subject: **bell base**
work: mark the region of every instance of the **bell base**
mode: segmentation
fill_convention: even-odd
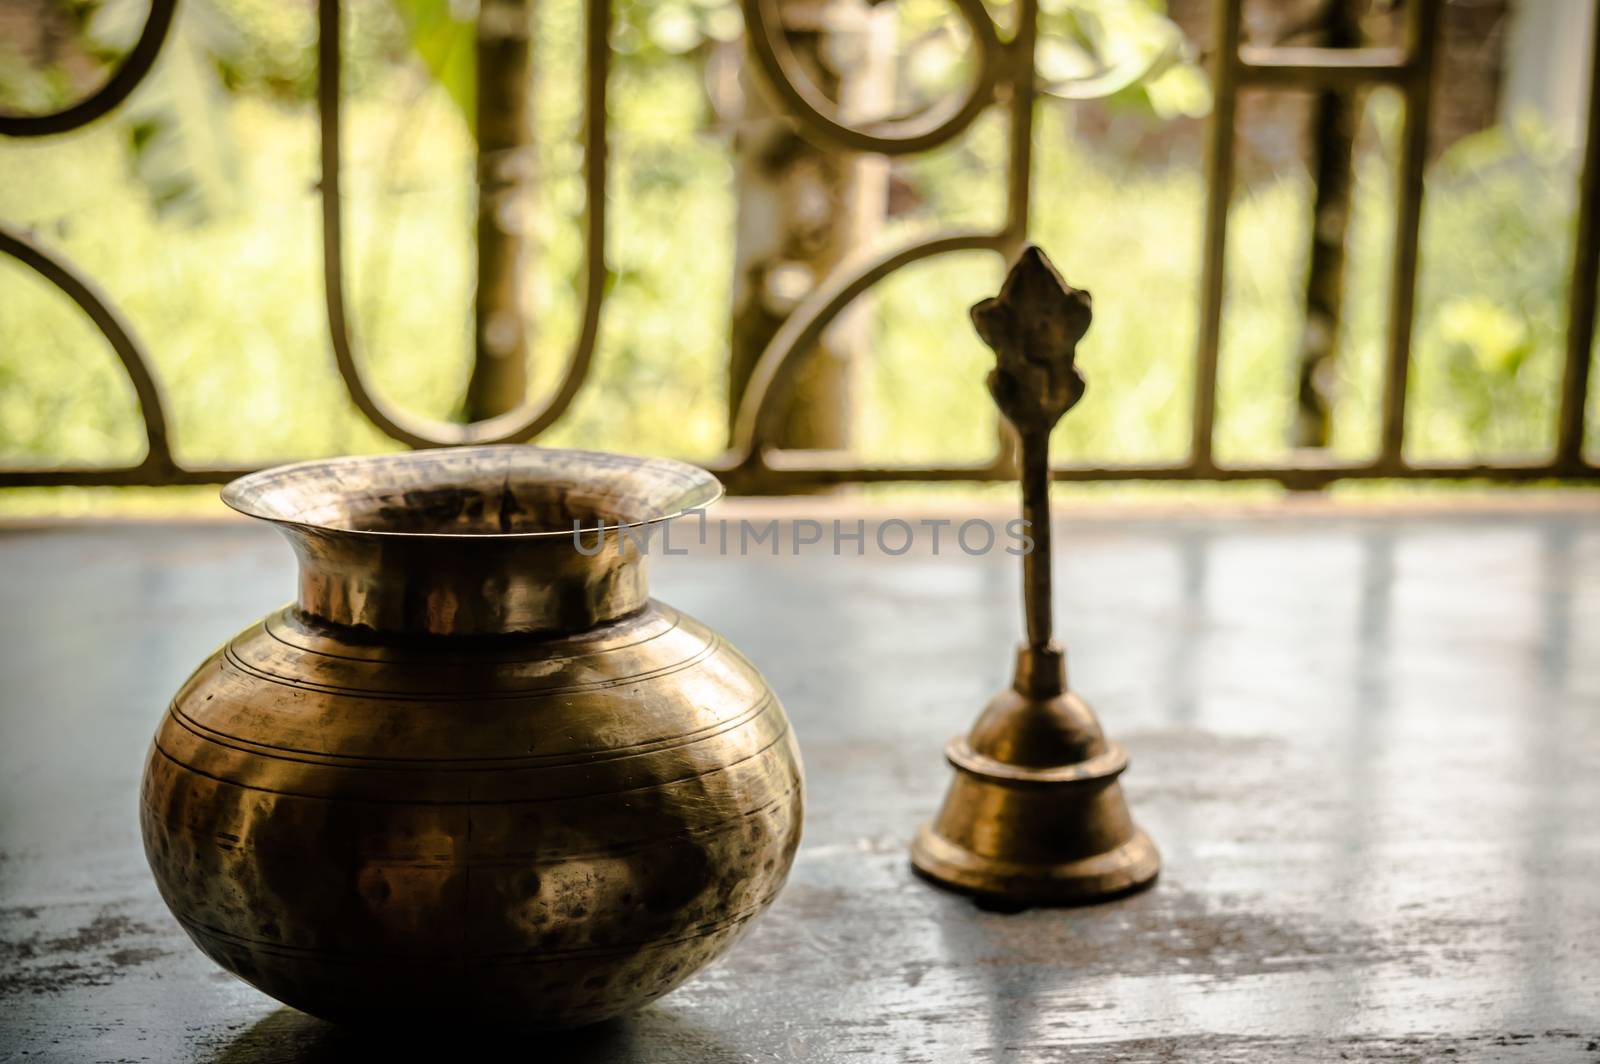
[[[1059,906],[1090,904],[1128,895],[1150,886],[1158,876],[1160,855],[1150,838],[1141,830],[1113,850],[1062,863],[1031,863],[1008,861],[974,853],[939,835],[929,823],[921,828],[913,844],[911,856],[914,871],[936,885],[1008,907]]]

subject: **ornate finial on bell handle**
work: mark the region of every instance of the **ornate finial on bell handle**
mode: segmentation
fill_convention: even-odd
[[[978,303],[971,312],[976,331],[997,357],[987,385],[999,409],[1016,430],[1021,448],[1022,509],[1034,547],[1022,557],[1027,640],[1018,650],[1013,685],[993,696],[969,734],[950,741],[945,753],[956,775],[938,816],[920,830],[911,850],[914,869],[932,882],[1005,906],[1080,904],[1117,897],[1151,884],[1159,869],[1159,856],[1152,841],[1133,823],[1117,779],[1129,762],[1121,747],[1105,738],[1092,709],[1067,687],[1064,650],[1053,637],[1048,438],[1057,421],[1082,398],[1087,384],[1075,365],[1076,348],[1093,318],[1089,293],[1067,285],[1039,247],[1028,246],[1013,265],[998,296]]]

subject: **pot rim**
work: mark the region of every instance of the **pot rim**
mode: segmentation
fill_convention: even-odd
[[[724,486],[716,476],[699,466],[673,459],[579,449],[542,447],[525,444],[499,444],[423,449],[367,455],[350,455],[305,460],[271,467],[238,477],[221,488],[221,502],[240,514],[284,527],[359,538],[418,540],[546,540],[574,536],[571,528],[548,528],[513,531],[423,531],[357,527],[346,520],[307,517],[293,502],[324,503],[347,494],[336,490],[341,474],[433,467],[441,476],[431,484],[438,489],[462,483],[462,475],[444,476],[446,468],[468,472],[473,463],[482,463],[483,471],[523,474],[526,484],[575,482],[615,480],[619,500],[626,498],[629,487],[637,489],[634,498],[645,514],[625,519],[618,515],[603,516],[598,524],[581,526],[584,533],[636,528],[669,521],[706,508],[724,495]],[[403,487],[426,488],[430,482],[425,477]]]

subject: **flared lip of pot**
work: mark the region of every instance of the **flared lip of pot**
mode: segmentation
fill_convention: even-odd
[[[582,531],[630,529],[668,521],[708,507],[725,493],[721,481],[705,469],[679,460],[586,450],[503,444],[413,450],[386,454],[344,456],[288,463],[248,474],[226,484],[219,493],[223,503],[240,514],[280,526],[359,538],[406,540],[483,540],[538,541],[573,537],[573,528],[538,528],[514,531],[389,529],[362,527],[344,504],[365,485],[373,486],[368,498],[392,492],[455,490],[473,478],[480,484],[559,490],[561,484],[593,494],[599,491],[632,512],[601,514],[598,524],[585,520]],[[311,516],[314,506],[324,512]]]

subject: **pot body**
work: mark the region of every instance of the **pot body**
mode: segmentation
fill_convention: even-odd
[[[560,1028],[598,1021],[661,996],[728,948],[783,884],[799,842],[803,786],[798,754],[781,705],[755,668],[713,631],[652,600],[638,610],[581,632],[448,638],[374,632],[327,624],[292,606],[243,631],[202,665],[180,690],[158,728],[144,774],[140,815],[146,851],[162,896],[195,943],[223,967],[290,1006],[331,1020],[473,1020]]]

